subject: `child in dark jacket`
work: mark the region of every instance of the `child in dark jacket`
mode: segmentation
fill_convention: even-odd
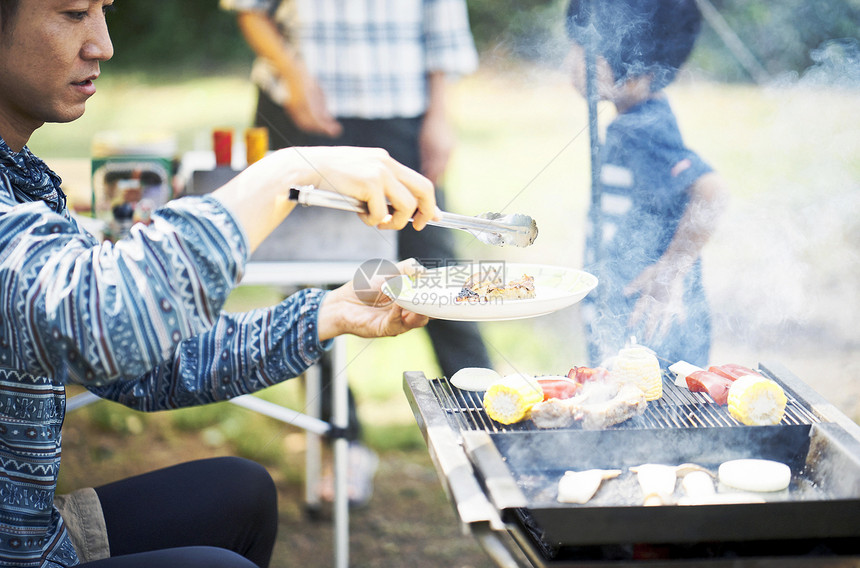
[[[576,88],[585,96],[585,49],[595,52],[597,96],[614,104],[618,116],[608,125],[600,154],[600,199],[589,212],[590,228],[586,246],[585,268],[600,278],[599,289],[584,302],[583,312],[588,330],[589,355],[594,365],[617,353],[632,336],[656,352],[666,365],[681,359],[701,366],[707,363],[710,345],[710,313],[702,283],[701,249],[710,238],[727,196],[721,178],[697,154],[686,147],[663,89],[671,82],[690,53],[701,26],[701,15],[693,0],[571,0],[567,12],[567,31],[573,43],[569,59]]]

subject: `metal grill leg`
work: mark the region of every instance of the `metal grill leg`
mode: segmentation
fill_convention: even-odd
[[[334,443],[334,476],[335,486],[334,509],[334,532],[335,568],[347,568],[349,563],[349,521],[348,498],[348,441],[342,437],[338,437]],[[346,351],[345,338],[340,337],[335,339],[332,351],[333,417],[332,421],[335,428],[344,429],[348,426],[348,388],[346,368]]]
[[[319,481],[321,474],[322,447],[321,438],[318,434],[308,430],[306,434],[305,491],[305,500],[308,511],[312,515],[318,512],[321,501],[319,487]],[[305,377],[305,397],[306,413],[315,418],[320,418],[321,412],[321,364],[316,364],[306,370]]]

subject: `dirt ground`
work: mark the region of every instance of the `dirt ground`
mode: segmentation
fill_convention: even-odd
[[[488,568],[494,565],[472,536],[462,534],[455,512],[444,494],[434,469],[426,453],[414,452],[390,452],[382,454],[373,497],[368,506],[350,512],[350,566],[372,568],[408,566],[412,568]],[[331,566],[333,534],[329,507],[323,509],[319,520],[309,523],[301,505],[301,487],[297,484],[282,484],[280,530],[273,567],[300,566]]]

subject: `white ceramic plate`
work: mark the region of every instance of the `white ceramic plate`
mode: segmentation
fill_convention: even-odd
[[[549,314],[577,303],[596,287],[598,282],[596,277],[584,271],[566,267],[493,261],[444,267],[429,270],[413,280],[406,276],[397,277],[386,282],[381,289],[400,306],[411,311],[437,319],[460,321],[496,321],[529,318]],[[474,273],[488,274],[497,272],[506,282],[521,278],[524,274],[535,277],[535,299],[496,300],[481,304],[455,301],[466,279]]]

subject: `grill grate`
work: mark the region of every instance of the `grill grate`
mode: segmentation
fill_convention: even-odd
[[[658,400],[649,402],[644,414],[614,426],[615,429],[694,428],[705,428],[743,426],[740,422],[732,417],[725,406],[716,405],[707,394],[691,392],[674,384],[674,379],[664,370],[663,379],[663,396]],[[500,424],[489,418],[482,404],[483,393],[461,390],[453,387],[445,377],[430,381],[431,388],[452,426],[457,430],[485,431],[493,433],[501,432],[539,430],[530,420],[508,425]],[[786,389],[788,402],[781,425],[807,425],[821,422],[817,417],[797,400],[793,393]]]

